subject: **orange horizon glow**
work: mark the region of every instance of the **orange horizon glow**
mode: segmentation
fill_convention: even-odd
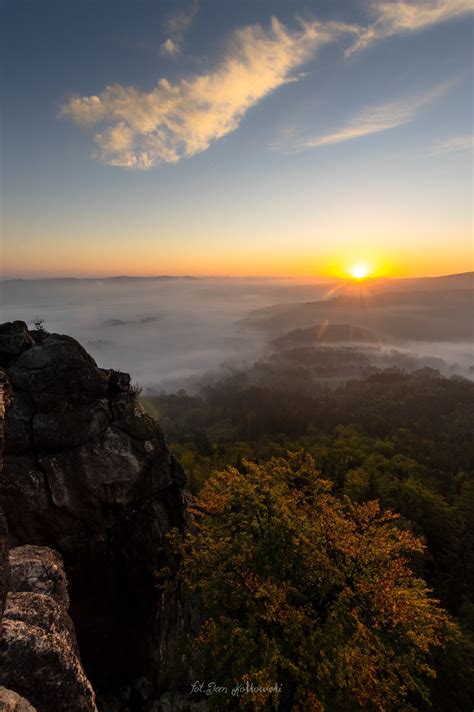
[[[111,223],[105,227],[102,220],[95,226],[91,216],[70,226],[63,232],[45,230],[41,225],[30,231],[20,224],[12,225],[11,232],[16,234],[15,240],[4,240],[0,254],[3,274],[6,278],[86,277],[181,275],[197,276],[273,277],[326,282],[355,280],[351,268],[362,262],[370,267],[364,279],[431,277],[474,270],[474,255],[471,232],[457,227],[451,229],[449,241],[443,223],[430,230],[415,223],[409,230],[403,223],[378,228],[374,216],[357,214],[357,222],[321,225],[303,220],[279,226],[267,225],[258,228],[247,222],[236,224],[231,221],[211,225],[201,224],[171,226],[161,231],[152,222],[140,230],[140,225]]]
[[[286,258],[261,256],[250,259],[238,254],[234,259],[225,260],[200,255],[196,259],[168,260],[138,259],[137,255],[130,255],[130,259],[114,260],[110,259],[90,260],[84,255],[82,259],[66,260],[57,254],[53,260],[50,254],[48,260],[30,259],[3,261],[3,268],[0,272],[0,279],[25,278],[39,278],[80,277],[103,278],[122,275],[133,277],[150,277],[158,275],[208,277],[266,277],[331,281],[367,281],[377,279],[395,279],[433,277],[474,271],[474,265],[452,259],[440,258],[428,265],[426,260],[419,259],[413,260],[364,260],[340,259],[331,261],[315,259],[312,255]]]
[[[151,268],[149,262],[146,269],[135,263],[118,263],[99,267],[80,263],[39,267],[37,263],[29,269],[25,262],[17,266],[13,264],[0,272],[0,279],[6,280],[11,279],[83,278],[107,278],[121,276],[150,278],[162,275],[173,276],[189,276],[199,278],[255,278],[305,280],[327,282],[367,282],[379,280],[438,277],[451,274],[474,272],[474,265],[444,264],[444,266],[435,266],[431,269],[417,269],[416,265],[391,269],[366,267],[356,263],[349,267],[345,266],[335,268],[291,269],[287,259],[287,269],[283,269],[280,264],[264,265],[253,263],[251,267],[234,262],[232,270],[222,265],[214,264],[209,259],[209,265],[173,264],[156,264]]]
[[[147,236],[135,239],[116,239],[111,247],[112,240],[91,242],[83,240],[79,234],[67,245],[52,237],[46,250],[46,241],[40,238],[32,245],[20,240],[14,245],[4,245],[2,259],[2,279],[16,278],[79,277],[103,278],[121,275],[150,277],[160,275],[186,275],[198,277],[268,277],[328,282],[359,279],[353,269],[365,264],[364,280],[432,277],[474,271],[474,255],[472,249],[463,249],[449,252],[444,244],[433,242],[429,253],[405,245],[396,250],[387,246],[381,248],[372,240],[359,240],[358,247],[334,243],[332,251],[327,245],[316,244],[313,249],[305,245],[291,249],[287,239],[281,241],[272,248],[257,241],[243,241],[238,245],[214,244],[215,249],[210,249],[203,239],[196,239],[191,250],[188,245],[171,243],[167,250],[163,250]]]

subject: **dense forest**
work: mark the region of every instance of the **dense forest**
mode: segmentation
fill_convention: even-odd
[[[184,577],[203,602],[208,616],[194,653],[207,671],[222,680],[222,671],[240,672],[243,679],[281,681],[284,690],[279,693],[280,709],[400,709],[469,710],[474,696],[474,383],[456,376],[446,378],[430,367],[410,372],[397,369],[373,369],[357,380],[319,380],[312,374],[272,360],[205,382],[197,393],[158,394],[141,397],[145,408],[162,422],[170,447],[188,473],[190,489],[197,499],[196,514],[200,539],[177,542],[185,569]],[[271,692],[253,700],[254,709],[272,709],[276,699]],[[270,614],[254,602],[271,600],[278,610]],[[274,617],[290,621],[289,627],[274,623]],[[359,667],[366,671],[362,682],[354,671]],[[239,561],[245,580],[234,574]],[[334,587],[321,592],[322,580]],[[254,522],[257,511],[265,522]],[[353,570],[361,576],[356,586]],[[297,696],[304,687],[306,698]]]

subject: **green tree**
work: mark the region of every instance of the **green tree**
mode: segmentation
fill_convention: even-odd
[[[424,582],[413,574],[410,563],[424,552],[421,541],[397,524],[397,514],[380,511],[378,503],[353,504],[346,498],[341,500],[331,495],[331,484],[321,479],[312,458],[300,452],[259,465],[245,462],[244,472],[233,468],[212,474],[205,484],[194,511],[196,527],[184,537],[176,534],[174,543],[181,556],[180,578],[202,607],[203,623],[187,652],[193,670],[230,688],[240,681],[264,688],[281,685],[281,690],[241,696],[239,705],[256,710],[408,710],[428,702],[429,679],[434,676],[431,655],[453,628],[444,611],[433,600]],[[226,697],[228,707],[238,702]]]

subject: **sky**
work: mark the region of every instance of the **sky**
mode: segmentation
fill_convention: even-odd
[[[2,86],[1,195],[2,207],[1,271],[5,278],[24,277],[182,274],[199,275],[265,275],[324,278],[347,275],[354,264],[365,264],[373,276],[426,276],[468,271],[474,268],[472,233],[472,38],[473,0],[355,1],[329,0],[220,1],[190,0],[3,0],[1,6]]]

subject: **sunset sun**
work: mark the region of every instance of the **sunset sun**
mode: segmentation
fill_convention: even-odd
[[[368,263],[360,262],[355,264],[350,267],[349,272],[352,278],[359,280],[367,278],[370,274],[372,270]]]

